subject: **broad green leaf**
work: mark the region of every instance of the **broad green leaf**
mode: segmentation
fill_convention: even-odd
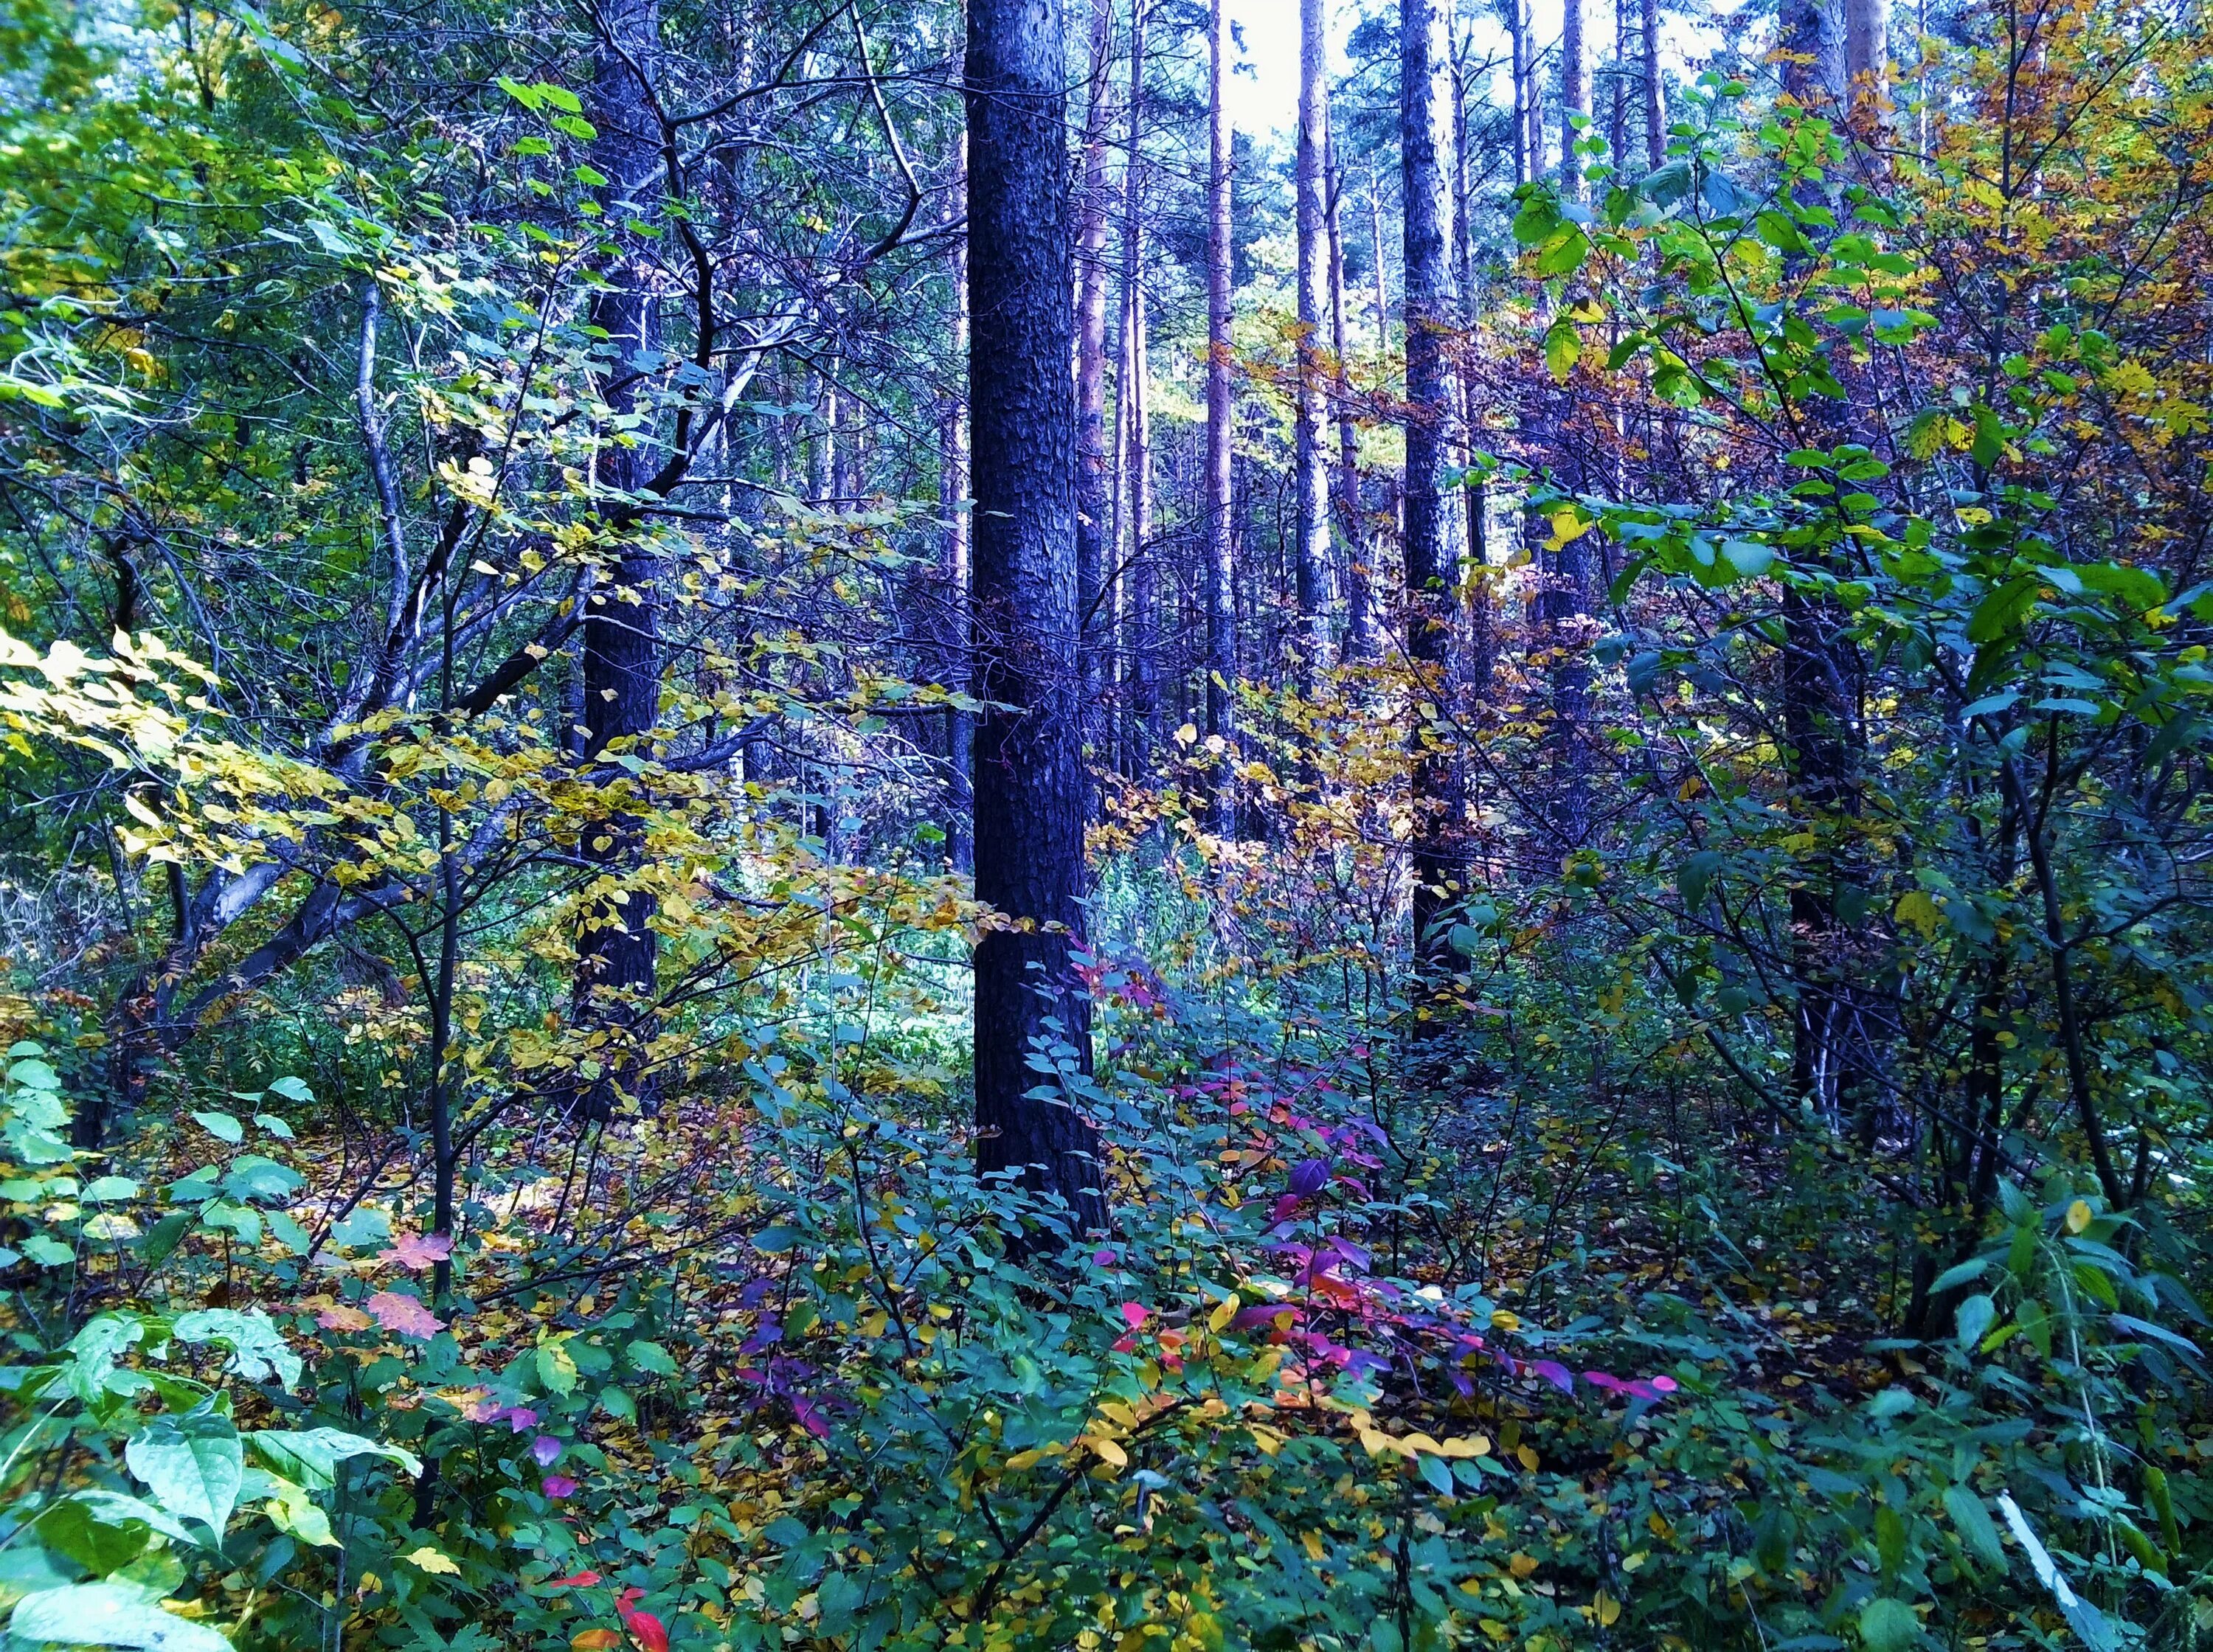
[[[13,1637],[22,1643],[137,1649],[141,1652],[231,1652],[231,1642],[216,1629],[165,1612],[138,1590],[119,1583],[87,1583],[34,1594],[19,1603],[8,1625]]]
[[[238,1496],[243,1477],[243,1448],[236,1429],[229,1419],[210,1411],[198,1411],[183,1417],[159,1416],[131,1439],[125,1448],[125,1460],[132,1473],[147,1486],[156,1502],[174,1516],[203,1523],[219,1537],[224,1531]]]

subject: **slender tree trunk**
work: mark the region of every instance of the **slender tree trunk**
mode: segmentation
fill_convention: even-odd
[[[1106,538],[1108,485],[1105,415],[1106,318],[1107,283],[1106,249],[1108,192],[1106,152],[1111,0],[1093,0],[1078,245],[1076,361],[1077,439],[1077,567],[1082,714],[1087,734],[1098,735],[1104,661],[1101,594],[1110,550]]]
[[[1067,58],[1059,0],[969,0],[964,94],[971,147],[969,183],[973,596],[978,698],[991,704],[976,734],[975,853],[978,897],[1031,927],[987,933],[975,952],[974,1058],[980,1170],[1016,1170],[1027,1186],[1066,1201],[1082,1228],[1103,1225],[1105,1208],[1097,1129],[1064,1100],[1035,1100],[1032,1047],[1066,1045],[1082,1071],[1091,1067],[1089,1001],[1070,964],[1071,942],[1082,933],[1084,791],[1077,698],[1075,457],[1069,174],[1064,132]]]
[[[1210,163],[1208,186],[1208,338],[1204,522],[1206,613],[1205,692],[1207,733],[1228,742],[1235,741],[1234,686],[1237,678],[1231,364],[1232,131],[1225,98],[1230,45],[1225,0],[1210,0],[1209,77]],[[1233,830],[1233,791],[1226,755],[1219,764],[1210,812],[1214,830],[1225,834]]]
[[[1516,187],[1528,183],[1536,175],[1530,162],[1526,137],[1528,124],[1527,101],[1529,94],[1530,50],[1525,0],[1506,0],[1505,16],[1509,47],[1512,115],[1510,142]]]
[[[1644,139],[1648,169],[1656,171],[1663,162],[1666,147],[1662,76],[1660,48],[1660,0],[1640,0],[1640,22]]]
[[[1327,668],[1332,650],[1328,607],[1329,494],[1323,368],[1323,305],[1328,260],[1327,215],[1324,198],[1328,105],[1326,76],[1325,0],[1301,0],[1301,86],[1295,166],[1299,370],[1295,426],[1296,503],[1295,564],[1300,631],[1294,650],[1308,673]]]
[[[1405,558],[1406,652],[1424,680],[1422,698],[1443,705],[1451,681],[1457,561],[1447,535],[1442,473],[1450,440],[1451,399],[1447,346],[1455,310],[1448,253],[1448,205],[1442,155],[1449,134],[1446,101],[1448,65],[1441,0],[1401,0],[1401,132],[1406,377],[1404,554]],[[1448,967],[1452,954],[1442,917],[1457,893],[1458,791],[1453,762],[1426,727],[1418,722],[1413,733],[1413,917],[1417,955],[1428,968]]]
[[[953,680],[966,688],[972,682],[971,589],[972,579],[966,410],[960,397],[950,394],[943,409],[941,427],[942,576],[945,586],[955,656],[960,663]],[[974,869],[972,769],[973,720],[970,713],[955,707],[945,711],[949,791],[947,849],[950,866],[958,873]],[[952,308],[953,346],[956,357],[966,359],[968,347],[968,239],[965,227],[952,241]],[[966,135],[957,147],[955,187],[965,197],[967,180]]]
[[[1346,607],[1344,654],[1349,660],[1369,660],[1376,654],[1358,463],[1358,440],[1347,365],[1349,359],[1342,212],[1344,178],[1337,159],[1332,131],[1327,150],[1326,224],[1329,245],[1329,282],[1338,441],[1337,509],[1343,544],[1342,574]]]
[[[1564,0],[1561,45],[1561,190],[1570,200],[1582,200],[1586,190],[1583,173],[1586,158],[1576,149],[1588,130],[1591,107],[1584,27],[1583,0]]]
[[[625,531],[610,575],[600,577],[588,598],[581,643],[585,759],[596,758],[615,742],[636,743],[649,735],[657,719],[660,679],[659,622],[663,572],[650,529]],[[654,218],[663,186],[660,134],[645,80],[657,70],[659,16],[656,0],[607,0],[596,15],[592,162],[607,180],[598,191],[607,225]],[[604,1076],[590,1088],[587,1109],[604,1118],[626,1090],[643,1106],[653,1100],[642,1066],[642,1045],[652,1033],[650,1003],[656,964],[655,903],[646,890],[632,887],[622,902],[607,901],[586,911],[580,942],[577,991],[580,1018],[608,1029],[609,1048],[600,1057]],[[644,239],[619,229],[613,235],[606,287],[594,296],[589,318],[607,336],[607,403],[616,416],[635,415],[649,405],[650,377],[633,363],[655,355],[660,342]],[[600,491],[617,505],[645,489],[656,466],[651,446],[609,435],[595,460]],[[644,833],[636,817],[624,814],[584,836],[584,852],[619,878],[637,866]]]
[[[1128,139],[1122,231],[1125,366],[1120,391],[1129,432],[1125,461],[1128,517],[1130,713],[1134,747],[1140,759],[1131,765],[1133,774],[1148,760],[1161,733],[1157,676],[1159,592],[1152,541],[1154,510],[1149,392],[1149,369],[1143,275],[1143,248],[1142,119],[1147,0],[1135,0],[1128,70]]]

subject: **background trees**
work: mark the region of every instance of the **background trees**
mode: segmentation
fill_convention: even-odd
[[[1263,26],[1230,5],[636,5],[73,11],[8,10],[0,322],[0,925],[8,1500],[0,1581],[20,1640],[113,1608],[115,1644],[676,1645],[1634,1645],[2192,1644],[2204,1628],[2207,506],[2205,18],[2193,9],[1802,6],[1715,25],[1667,8],[1308,5]],[[1247,89],[1278,65],[1279,130]]]

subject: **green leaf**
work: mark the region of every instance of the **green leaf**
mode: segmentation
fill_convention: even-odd
[[[548,1392],[564,1397],[574,1391],[578,1374],[576,1363],[566,1350],[556,1342],[539,1345],[535,1354],[537,1371],[541,1383]]]
[[[1862,1604],[1856,1624],[1862,1643],[1873,1652],[1900,1652],[1917,1643],[1921,1635],[1920,1622],[1907,1602],[1878,1595]]]
[[[204,1128],[224,1142],[235,1145],[243,1141],[244,1126],[237,1118],[227,1113],[213,1111],[195,1111],[190,1115]]]
[[[1417,1457],[1417,1466],[1423,1479],[1442,1496],[1454,1496],[1454,1487],[1449,1464],[1442,1458],[1424,1453]]]
[[[1581,355],[1581,341],[1575,325],[1564,319],[1553,323],[1547,332],[1543,347],[1546,367],[1556,382],[1564,384]]]
[[[626,1353],[631,1363],[638,1369],[657,1375],[674,1376],[678,1370],[677,1363],[666,1350],[656,1343],[646,1340],[635,1340],[627,1344]]]
[[[313,1091],[306,1082],[296,1076],[286,1076],[273,1081],[268,1088],[268,1094],[277,1095],[301,1103],[310,1103],[314,1099]]]
[[[1978,1560],[2001,1574],[2008,1569],[2007,1557],[1996,1528],[1980,1497],[1966,1486],[1955,1484],[1946,1489],[1942,1502],[1957,1533]]]
[[[12,1636],[21,1643],[139,1649],[143,1652],[231,1652],[231,1642],[216,1630],[163,1611],[136,1589],[119,1584],[90,1582],[28,1595],[17,1605],[8,1626]]]
[[[174,1323],[174,1335],[186,1343],[215,1342],[230,1348],[232,1356],[229,1367],[248,1382],[265,1381],[275,1376],[288,1389],[299,1381],[302,1368],[299,1356],[294,1353],[272,1320],[263,1310],[203,1309],[185,1314]]]
[[[152,1537],[152,1526],[142,1520],[127,1517],[112,1521],[104,1520],[82,1501],[70,1499],[55,1503],[41,1513],[34,1526],[40,1542],[98,1576],[104,1576],[131,1563],[144,1551]]]
[[[1956,1316],[1957,1338],[1962,1348],[1972,1350],[1980,1343],[1996,1315],[1994,1300],[1987,1294],[1978,1293],[1966,1298],[1960,1304]]]
[[[1968,641],[1980,645],[1996,641],[2015,630],[2036,600],[2039,582],[2033,576],[2024,576],[2005,582],[1984,596],[1970,618],[1967,628]]]
[[[258,1430],[247,1438],[256,1456],[275,1472],[314,1490],[329,1490],[334,1484],[338,1464],[358,1456],[377,1456],[393,1463],[411,1477],[421,1473],[421,1462],[409,1451],[338,1429],[326,1427],[303,1431],[273,1429]]]
[[[202,1522],[220,1539],[237,1500],[243,1478],[243,1448],[238,1432],[229,1420],[209,1411],[181,1417],[159,1416],[128,1442],[125,1459],[132,1473],[148,1486],[157,1502],[174,1516]]]

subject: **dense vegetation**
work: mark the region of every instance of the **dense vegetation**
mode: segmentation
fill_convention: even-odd
[[[0,1642],[151,1649],[972,1649],[2195,1648],[2213,1640],[2213,1423],[2204,1354],[2213,1148],[2213,15],[2194,0],[1808,0],[1708,15],[1567,0],[1558,35],[1520,0],[1302,0],[1297,130],[1236,131],[1222,0],[378,1],[0,1]]]

